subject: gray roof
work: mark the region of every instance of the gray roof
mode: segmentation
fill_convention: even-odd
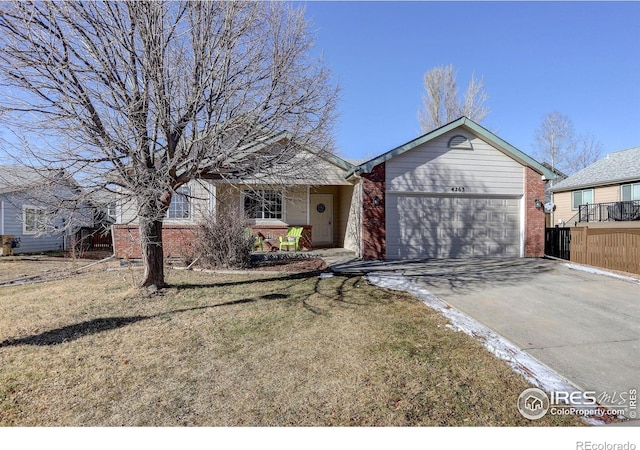
[[[555,185],[551,190],[555,192],[591,187],[622,183],[640,180],[640,147],[632,148],[611,153],[604,158],[583,169]]]
[[[77,187],[75,181],[62,169],[38,168],[14,165],[0,165],[0,194],[4,194],[27,190],[28,189],[38,189],[45,192],[50,186],[63,184],[69,186]]]
[[[41,177],[38,172],[30,168],[21,166],[0,166],[0,193],[4,193],[16,191],[27,187],[37,185]]]

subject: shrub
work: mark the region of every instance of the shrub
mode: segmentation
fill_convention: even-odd
[[[218,214],[207,217],[197,228],[193,245],[193,255],[202,266],[209,268],[246,268],[250,266],[254,239],[253,235],[247,231],[245,216],[242,211],[228,207],[219,207]]]

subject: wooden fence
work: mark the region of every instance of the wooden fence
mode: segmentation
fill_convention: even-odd
[[[571,229],[570,258],[572,262],[632,273],[640,275],[640,228],[601,228],[575,227]]]

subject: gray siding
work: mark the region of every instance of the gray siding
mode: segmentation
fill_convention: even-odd
[[[461,133],[459,129],[453,131],[391,159],[386,164],[386,190],[392,192],[452,193],[452,187],[463,187],[465,194],[523,195],[524,169],[522,165],[480,139],[466,133],[472,142],[473,150],[449,149],[447,145],[450,138]]]
[[[386,211],[387,255],[388,259],[415,258],[452,258],[482,256],[520,256],[521,201],[524,191],[524,166],[482,140],[465,131],[455,129],[448,133],[391,159],[386,162]],[[447,144],[453,136],[462,134],[472,142],[472,149],[450,149]]]
[[[15,254],[26,253],[35,253],[39,252],[60,250],[64,248],[64,235],[62,232],[51,234],[41,235],[25,234],[23,230],[23,207],[24,203],[19,199],[9,195],[0,195],[0,200],[3,206],[3,215],[2,213],[4,235],[10,235],[21,238],[20,248],[13,249]],[[61,225],[61,219],[58,219],[56,224]],[[33,202],[25,202],[29,205],[33,205]]]

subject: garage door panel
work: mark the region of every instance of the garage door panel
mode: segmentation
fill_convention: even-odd
[[[405,258],[447,258],[481,256],[520,256],[519,206],[521,202],[517,199],[470,197],[441,197],[410,195],[388,195],[387,200],[387,257],[392,259]]]

